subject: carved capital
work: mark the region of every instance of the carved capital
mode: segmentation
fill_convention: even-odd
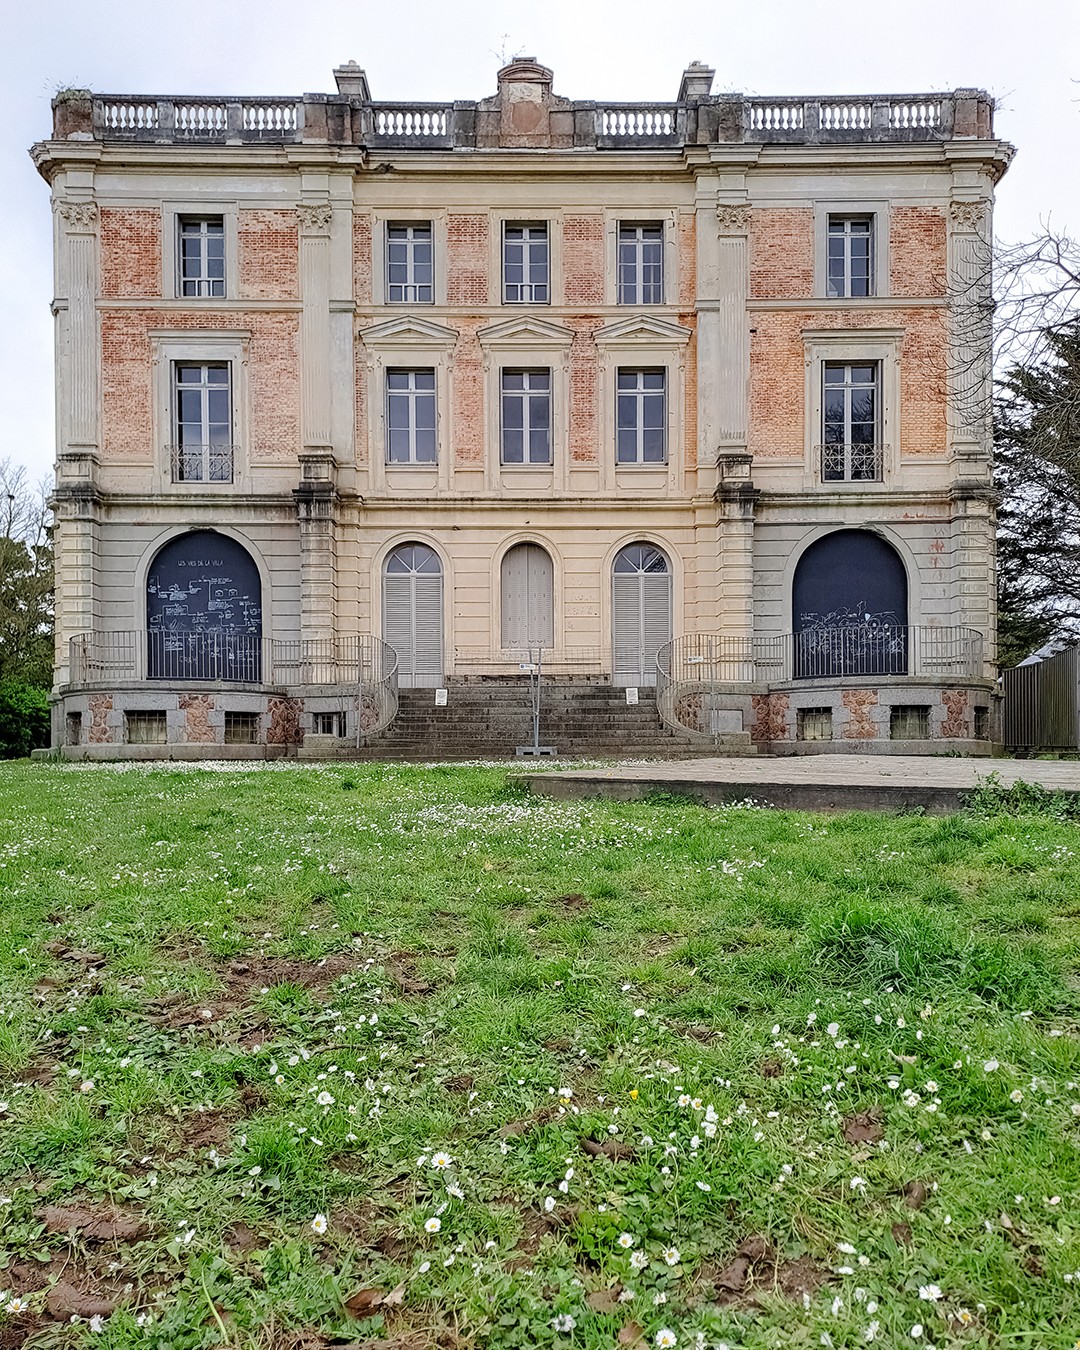
[[[315,203],[313,204],[301,204],[297,209],[298,220],[301,232],[308,235],[325,236],[329,235],[332,216],[332,208],[329,203]]]
[[[981,234],[985,218],[986,202],[982,200],[976,201],[955,201],[950,204],[950,217],[955,230]]]
[[[64,221],[69,232],[92,233],[96,227],[98,212],[97,204],[93,202],[64,199],[59,199],[56,203],[56,209]]]
[[[751,208],[744,205],[722,204],[717,207],[717,217],[719,234],[742,235],[748,233],[751,219]]]

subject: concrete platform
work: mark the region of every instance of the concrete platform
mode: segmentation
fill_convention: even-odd
[[[705,804],[720,804],[750,799],[756,804],[778,808],[826,811],[859,810],[902,811],[920,808],[931,813],[951,813],[961,808],[963,795],[994,774],[1004,787],[1023,782],[1080,795],[1080,761],[996,760],[945,757],[821,755],[796,757],[715,758],[620,765],[604,769],[523,774],[518,777],[534,793],[561,798],[597,796],[633,801],[657,792],[677,794]]]

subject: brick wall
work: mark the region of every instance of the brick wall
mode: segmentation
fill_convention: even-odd
[[[298,262],[298,231],[295,211],[289,210],[240,210],[238,219],[239,297],[246,299],[296,299],[299,295]]]
[[[813,295],[814,275],[814,211],[808,208],[758,208],[751,211],[750,246],[750,282],[749,293],[752,298],[809,298]]]
[[[354,297],[357,305],[363,307],[371,306],[372,300],[372,221],[370,216],[356,212],[354,216],[353,231],[353,259]]]
[[[893,296],[926,298],[945,295],[947,287],[947,236],[945,213],[938,207],[893,207],[890,213],[889,249],[890,291]]]
[[[124,209],[102,208],[100,216],[101,295],[107,298],[156,298],[161,296],[162,264],[161,245],[161,213],[159,209],[139,208]]]
[[[216,312],[207,311],[174,312],[169,314],[169,328],[197,331],[248,329],[252,334],[247,372],[250,392],[250,452],[253,460],[278,461],[295,459],[299,443],[299,317],[294,313]],[[144,460],[162,450],[154,442],[152,409],[153,377],[149,331],[162,326],[159,312],[132,309],[102,314],[102,418],[105,455],[111,458]],[[160,427],[158,439],[165,444],[172,440],[171,428]]]
[[[603,217],[599,215],[567,215],[563,223],[563,266],[566,304],[586,306],[601,305],[604,300],[605,246]]]
[[[450,214],[447,221],[447,298],[450,305],[486,305],[488,301],[489,222],[487,215]]]
[[[485,461],[485,441],[483,371],[483,352],[476,335],[478,330],[486,324],[486,319],[462,320],[452,372],[452,388],[454,419],[451,438],[457,464],[467,467],[482,467]]]
[[[696,216],[688,213],[678,216],[678,257],[679,285],[678,302],[680,306],[692,309],[695,303],[697,289],[696,266]]]
[[[763,457],[802,458],[805,452],[805,347],[803,329],[835,328],[849,330],[878,327],[905,329],[900,349],[900,445],[903,454],[942,454],[946,443],[946,399],[945,394],[946,336],[944,311],[933,308],[887,310],[838,310],[760,312],[754,315],[750,365],[750,423],[753,454]]]
[[[576,332],[570,351],[569,372],[569,454],[571,463],[597,463],[599,432],[599,379],[598,354],[592,335],[601,320],[569,319],[566,324]]]

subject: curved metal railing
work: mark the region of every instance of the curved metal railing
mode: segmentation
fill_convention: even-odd
[[[689,634],[666,643],[657,653],[657,703],[661,718],[670,726],[682,730],[701,731],[702,710],[712,695],[742,691],[759,693],[763,686],[785,685],[803,680],[878,677],[886,679],[909,677],[961,681],[984,678],[983,635],[977,630],[963,626],[839,625],[783,634],[743,637],[720,634]]]

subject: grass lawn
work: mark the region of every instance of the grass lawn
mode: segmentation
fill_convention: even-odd
[[[1068,1350],[1080,1343],[1080,827],[1046,810],[1009,815],[986,804],[958,817],[819,815],[679,803],[558,802],[522,796],[501,768],[377,766],[117,769],[16,764],[0,767],[0,1345],[272,1348],[573,1347],[1029,1347]]]

